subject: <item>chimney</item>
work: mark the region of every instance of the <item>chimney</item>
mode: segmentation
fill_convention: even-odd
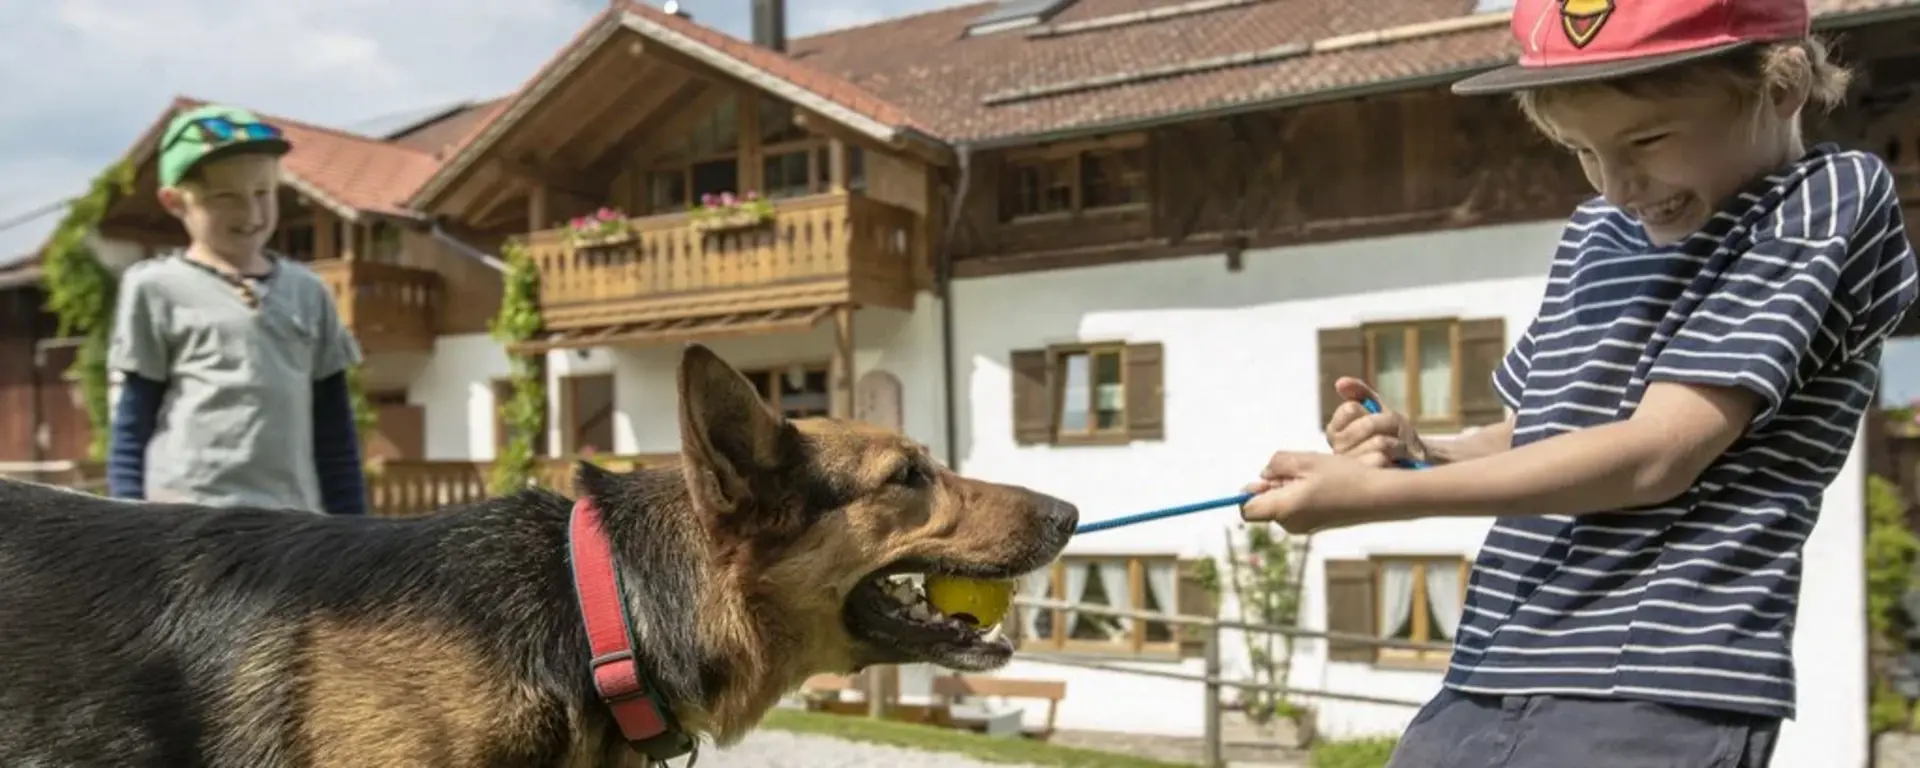
[[[752,18],[752,43],[782,53],[786,52],[787,42],[784,0],[751,0]]]

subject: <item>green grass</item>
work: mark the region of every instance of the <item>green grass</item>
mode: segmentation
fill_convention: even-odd
[[[1391,756],[1397,742],[1392,736],[1325,742],[1314,745],[1311,752],[1310,765],[1314,768],[1384,768]]]
[[[1167,762],[1097,751],[1057,746],[1022,738],[994,738],[962,731],[901,722],[871,720],[864,717],[780,710],[773,710],[760,726],[767,729],[825,736],[851,741],[929,751],[961,754],[983,762],[1056,766],[1068,768],[1191,768],[1187,764]]]

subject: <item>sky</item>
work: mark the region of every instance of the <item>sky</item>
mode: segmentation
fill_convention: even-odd
[[[205,0],[0,0],[7,9],[7,23],[0,26],[0,225],[83,191],[91,178],[124,154],[176,95],[225,102],[312,123],[350,129],[432,106],[501,95],[517,87],[604,5],[598,0],[274,0],[246,3]],[[964,2],[959,0],[788,0],[789,31],[796,36]],[[682,0],[682,7],[700,21],[742,38],[750,36],[750,0]],[[0,231],[0,263],[36,249],[57,221],[58,213]]]
[[[501,95],[518,86],[603,6],[599,0],[271,0],[244,4],[211,0],[0,0],[8,9],[8,23],[0,26],[0,225],[84,190],[89,179],[125,153],[177,94],[225,102],[312,123],[347,128],[374,125],[433,106]],[[955,4],[969,0],[788,0],[789,35],[797,36]],[[1900,340],[1887,348],[1884,398],[1898,403],[1920,397],[1920,341]],[[741,38],[749,37],[750,0],[683,0],[683,7],[698,20]],[[36,249],[59,218],[57,213],[0,231],[0,263]]]

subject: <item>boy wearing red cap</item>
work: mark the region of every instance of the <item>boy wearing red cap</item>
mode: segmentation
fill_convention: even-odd
[[[1394,768],[1764,766],[1795,703],[1792,639],[1804,545],[1820,511],[1821,493],[1840,470],[1877,391],[1880,348],[1916,297],[1916,268],[1889,170],[1872,154],[1803,144],[1798,120],[1804,107],[1831,107],[1845,94],[1846,76],[1811,37],[1806,0],[1519,0],[1511,20],[1521,62],[1454,84],[1459,94],[1513,93],[1537,128],[1575,153],[1600,196],[1576,209],[1563,232],[1538,313],[1492,378],[1513,415],[1505,424],[1452,440],[1422,440],[1403,416],[1344,405],[1326,427],[1335,455],[1280,452],[1266,466],[1243,515],[1300,531],[1421,517],[1497,517],[1476,559],[1444,689],[1413,718],[1392,761]],[[1373,395],[1363,383],[1347,378],[1336,386],[1350,401]],[[1389,462],[1412,457],[1433,465],[1421,471],[1391,470]]]

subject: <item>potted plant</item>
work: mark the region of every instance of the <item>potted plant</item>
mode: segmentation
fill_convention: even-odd
[[[625,215],[611,207],[602,207],[593,214],[574,218],[569,223],[569,239],[576,247],[589,247],[611,245],[625,242],[631,239],[633,234]]]
[[[756,226],[771,220],[773,213],[773,205],[753,191],[749,191],[738,198],[730,192],[703,195],[699,206],[691,211],[692,227],[696,232],[712,232]]]

